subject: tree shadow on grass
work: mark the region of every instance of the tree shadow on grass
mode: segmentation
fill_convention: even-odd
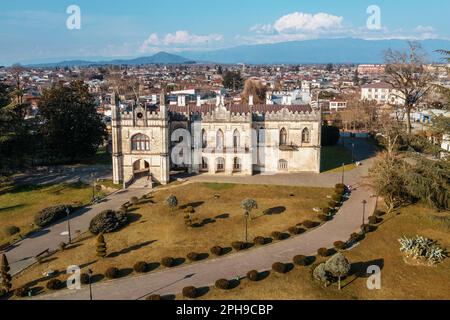
[[[193,202],[180,206],[180,209],[183,210],[189,207],[191,207],[195,209],[201,206],[206,202],[202,201],[199,201],[197,202]]]
[[[122,251],[112,253],[107,256],[113,258],[120,256],[121,255],[127,254],[133,251],[136,251],[149,245],[152,244],[158,240],[154,240],[152,241],[147,241],[140,244],[134,245],[127,248],[120,250]]]
[[[131,268],[124,268],[119,270],[118,278],[121,278],[126,277],[132,274],[133,273],[133,269]]]
[[[196,261],[200,261],[208,259],[210,255],[207,253],[200,253],[198,256],[198,260]]]
[[[232,252],[234,250],[230,247],[224,247],[226,248],[222,248],[221,256],[224,256]]]
[[[186,261],[186,259],[181,257],[179,258],[175,258],[172,267],[177,267],[185,263]]]
[[[198,223],[193,224],[192,227],[195,228],[201,228],[209,224],[213,224],[216,223],[216,220],[211,218],[207,218]]]
[[[278,207],[269,208],[269,209],[263,211],[263,214],[266,215],[278,215],[284,213],[286,211],[286,207],[282,206],[278,206]]]
[[[172,294],[167,295],[161,296],[161,300],[172,301],[176,299],[176,296]]]
[[[367,272],[369,267],[372,266],[378,266],[381,271],[384,267],[384,259],[377,259],[370,261],[366,262],[362,262],[352,263],[351,266],[350,273],[349,271],[348,277],[354,276],[353,277],[353,279],[345,284],[343,287],[344,288],[351,284],[359,278],[367,278],[371,276],[373,274],[368,274]]]
[[[215,219],[228,219],[230,216],[230,214],[226,213],[224,214],[222,214],[215,217]]]
[[[24,207],[26,205],[20,204],[18,205],[17,205],[6,207],[0,208],[0,212],[5,211],[13,210],[16,209]]]
[[[295,267],[293,263],[287,263],[286,266],[285,271],[284,273],[286,274],[292,271],[294,268]]]
[[[91,282],[92,284],[97,283],[105,279],[105,276],[102,274],[96,274],[91,277]]]
[[[235,289],[235,288],[239,287],[239,286],[241,283],[241,281],[236,279],[231,279],[233,280],[229,280],[229,285],[228,289],[231,290]]]
[[[162,265],[158,262],[152,262],[147,264],[147,268],[146,272],[150,272],[155,270],[159,268]]]
[[[270,276],[271,272],[269,271],[262,271],[264,272],[260,272],[258,275],[258,281],[257,279],[258,283],[260,281],[266,280],[265,279]]]

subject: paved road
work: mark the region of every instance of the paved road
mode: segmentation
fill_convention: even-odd
[[[59,223],[44,229],[17,243],[8,249],[6,252],[7,257],[10,263],[11,273],[13,275],[34,263],[36,261],[35,256],[47,249],[55,250],[61,242],[68,242],[68,237],[60,234],[68,230],[66,218]],[[72,215],[70,222],[72,232],[79,230],[83,232],[87,231],[89,226],[90,220],[99,213],[105,210],[111,209],[116,210],[124,203],[134,196],[140,197],[149,192],[149,189],[132,189],[119,191],[109,196],[102,202],[93,206],[84,208]]]
[[[224,278],[230,279],[244,276],[250,270],[255,269],[261,271],[269,270],[274,262],[291,262],[293,257],[298,254],[309,255],[315,254],[318,248],[325,247],[331,248],[335,241],[347,241],[353,232],[359,231],[363,218],[362,201],[367,200],[366,213],[372,213],[376,207],[376,199],[371,197],[372,192],[369,188],[360,183],[372,160],[363,160],[363,166],[352,172],[348,177],[348,183],[355,188],[350,199],[346,201],[333,220],[312,231],[285,241],[220,258],[192,264],[135,277],[131,277],[113,281],[100,283],[93,286],[93,295],[95,300],[130,300],[143,299],[146,295],[153,294],[167,295],[180,293],[183,287],[191,285],[198,287],[212,286],[217,279]],[[67,290],[39,297],[36,299],[56,300],[84,300],[89,298],[88,288],[84,287],[80,290],[74,291]],[[268,177],[273,183],[282,184],[305,185],[307,181],[319,181],[316,174],[313,180],[306,179],[307,175],[298,174],[294,176],[281,175]],[[332,177],[339,178],[334,181],[327,181],[327,185],[333,185],[340,181],[340,175],[332,174],[323,179],[323,183]],[[254,177],[245,183],[266,183],[266,177]],[[361,148],[360,160],[364,159],[365,148]],[[359,140],[354,143],[366,144]],[[265,182],[260,182],[261,178]]]

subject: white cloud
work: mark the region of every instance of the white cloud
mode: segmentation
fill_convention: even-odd
[[[431,26],[424,26],[421,25],[417,26],[414,30],[415,32],[424,33],[430,33],[435,32],[435,29]]]
[[[343,17],[332,15],[327,13],[323,13],[311,14],[299,12],[295,12],[284,16],[278,19],[274,24],[274,29],[280,33],[295,33],[307,31],[329,30],[333,29],[337,29],[342,27]]]
[[[218,34],[200,35],[192,34],[189,32],[184,30],[180,30],[173,33],[169,33],[162,37],[161,37],[156,33],[152,33],[143,43],[140,49],[141,52],[152,52],[165,49],[178,50],[184,48],[191,48],[197,46],[207,46],[213,43],[223,41],[224,38],[223,35]]]

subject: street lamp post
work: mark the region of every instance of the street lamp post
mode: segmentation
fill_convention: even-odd
[[[91,173],[92,183],[92,204],[95,200],[95,179],[94,179],[95,177],[94,173]]]
[[[247,210],[244,215],[245,225],[245,233],[246,245],[248,242],[248,223],[249,213]]]
[[[345,174],[345,163],[343,163],[342,166],[342,183],[344,186]]]
[[[92,283],[91,279],[93,272],[90,268],[87,273],[88,274],[89,282],[89,287],[90,301],[94,300],[93,299],[92,292]]]
[[[71,234],[70,217],[70,210],[68,207],[66,210],[67,215],[67,219],[68,233],[69,243],[70,245],[72,241]]]
[[[355,159],[354,154],[355,145],[356,144],[352,143],[352,163],[355,163]]]

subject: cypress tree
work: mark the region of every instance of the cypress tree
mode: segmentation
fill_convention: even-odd
[[[3,254],[1,258],[0,272],[1,282],[1,287],[8,292],[9,292],[12,286],[11,281],[11,277],[9,273],[10,269],[8,260],[7,259],[5,254]]]
[[[107,248],[105,240],[103,234],[101,234],[97,237],[97,241],[96,248],[97,256],[104,258],[107,254]]]

